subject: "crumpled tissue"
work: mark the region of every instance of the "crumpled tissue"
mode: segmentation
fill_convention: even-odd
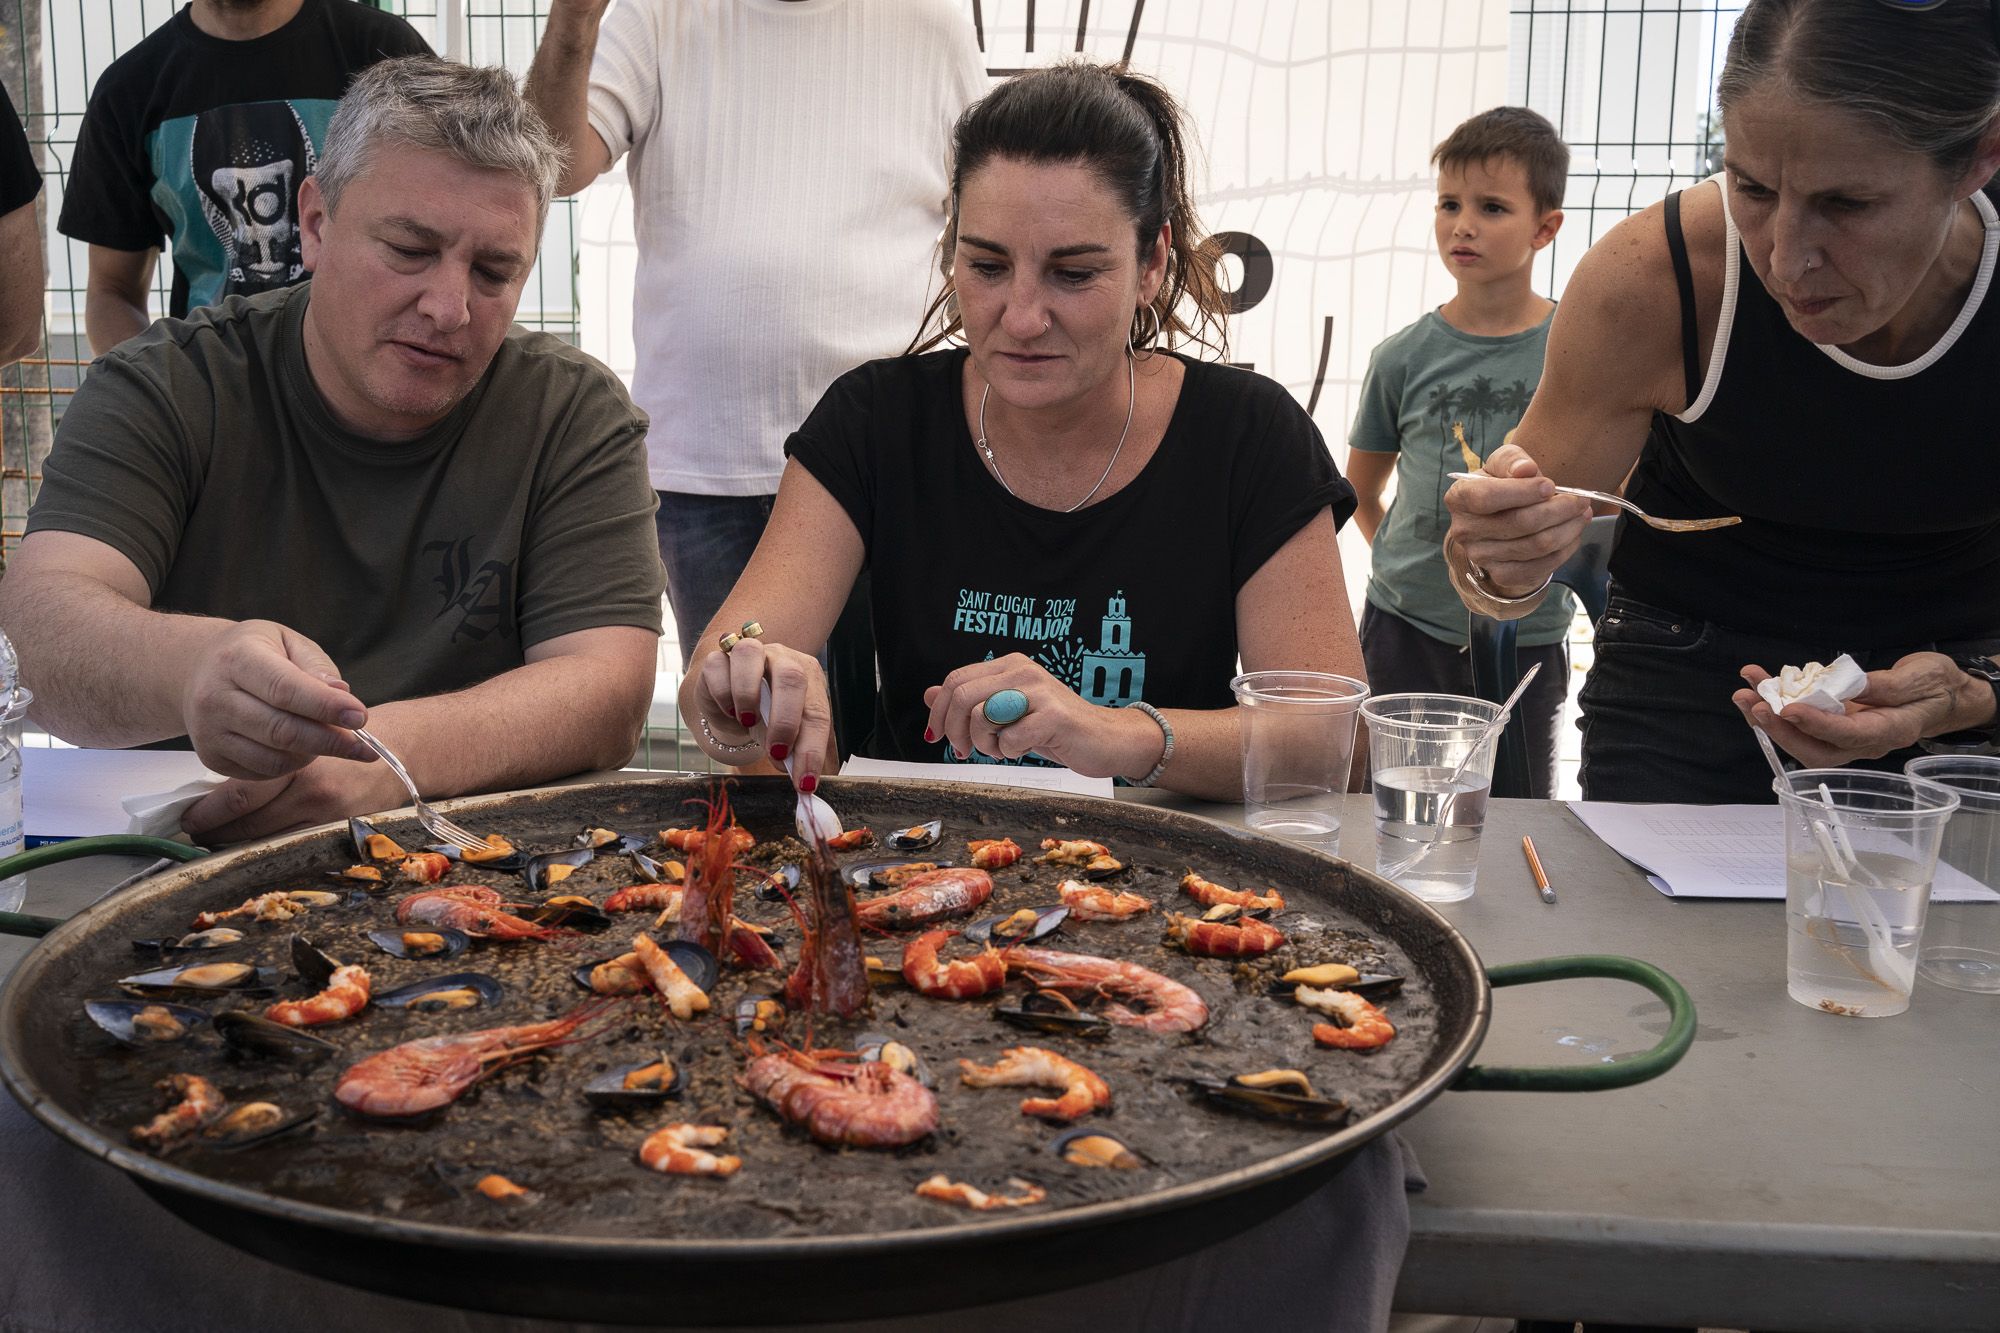
[[[226,780],[220,776],[212,775],[191,781],[166,792],[129,796],[122,799],[121,804],[131,821],[127,831],[131,834],[171,839],[182,834],[181,819],[186,810]]]
[[[1844,702],[1861,694],[1867,687],[1866,674],[1848,654],[1843,653],[1830,664],[1811,662],[1802,667],[1788,665],[1776,676],[1768,678],[1756,686],[1756,691],[1776,715],[1782,715],[1787,707],[1804,706],[1827,712],[1842,712]]]

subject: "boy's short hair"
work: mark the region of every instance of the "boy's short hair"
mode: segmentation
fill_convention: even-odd
[[[1435,149],[1430,160],[1433,169],[1458,168],[1501,157],[1517,161],[1525,170],[1534,204],[1541,213],[1562,207],[1571,154],[1552,123],[1534,110],[1517,106],[1503,106],[1483,112],[1464,121]]]

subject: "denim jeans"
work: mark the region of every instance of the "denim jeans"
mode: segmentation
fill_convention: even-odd
[[[1614,584],[1605,614],[1596,625],[1595,662],[1581,692],[1582,764],[1580,779],[1585,800],[1714,804],[1775,802],[1770,770],[1731,695],[1744,685],[1740,668],[1754,663],[1775,674],[1785,666],[1831,660],[1845,650],[1865,670],[1882,670],[1911,652],[1982,653],[2000,650],[2000,638],[1921,643],[1873,648],[1841,642],[1838,628],[1813,641],[1747,633],[1623,597]],[[1919,751],[1911,748],[1856,766],[1895,772]]]
[[[658,491],[656,531],[661,557],[666,569],[667,593],[675,620],[683,668],[688,663],[697,640],[723,604],[753,552],[771,512],[775,496],[716,496]]]

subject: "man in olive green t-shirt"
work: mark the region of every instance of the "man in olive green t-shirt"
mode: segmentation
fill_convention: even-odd
[[[232,778],[186,813],[184,827],[206,841],[232,841],[407,802],[403,788],[347,729],[364,723],[403,758],[426,796],[526,785],[628,759],[652,695],[661,584],[644,450],[645,420],[607,369],[554,338],[511,327],[560,163],[560,151],[505,73],[416,57],[380,63],[358,78],[335,113],[318,173],[300,187],[301,243],[312,282],[161,322],[97,362],[64,417],[20,551],[0,588],[0,623],[15,640],[37,722],[81,745],[128,746],[186,735],[208,766]]]

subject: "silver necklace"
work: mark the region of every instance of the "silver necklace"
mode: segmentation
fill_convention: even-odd
[[[1096,495],[1111,474],[1129,434],[1136,403],[1136,385],[1134,359],[1128,355],[1128,413],[1124,428],[1109,461],[1097,481],[1083,497],[1061,512],[1072,513],[1080,509]],[[987,403],[991,388],[990,383],[983,388],[978,415],[978,433],[975,442],[995,477],[1011,497],[1019,498],[1004,478],[987,438],[985,419]]]

